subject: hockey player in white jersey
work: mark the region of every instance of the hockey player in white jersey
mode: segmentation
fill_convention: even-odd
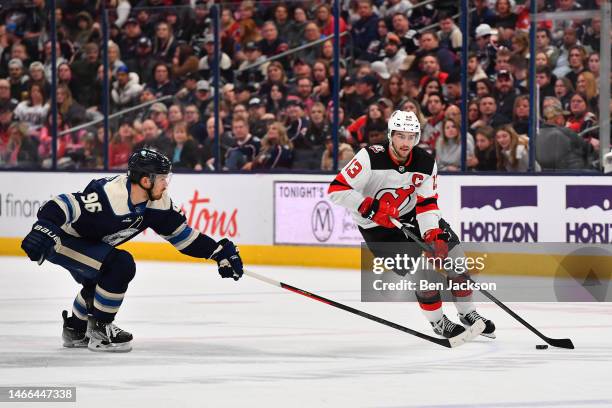
[[[429,255],[442,260],[448,256],[449,246],[454,247],[459,243],[458,237],[441,217],[437,202],[437,170],[434,157],[418,147],[421,131],[419,122],[414,112],[398,111],[392,113],[388,122],[388,143],[363,148],[355,156],[339,173],[330,185],[328,192],[332,201],[351,210],[360,232],[376,257],[377,246],[372,243],[391,242],[410,242],[400,230],[393,225],[389,218],[395,218],[406,224],[412,225],[414,232],[433,248],[435,253]],[[453,337],[465,331],[464,327],[453,322],[443,312],[440,291],[416,291],[416,297],[425,316],[432,326],[435,333],[445,337]],[[494,338],[495,325],[479,314],[471,300],[472,290],[453,290],[460,321],[468,327],[482,319],[486,326],[483,335]],[[452,279],[465,279],[461,274]]]

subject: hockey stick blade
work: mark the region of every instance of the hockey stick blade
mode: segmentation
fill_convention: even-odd
[[[486,327],[484,322],[481,320],[479,320],[471,326],[466,328],[464,332],[454,337],[448,339],[450,343],[451,347],[457,347],[473,340],[477,337],[483,332]]]
[[[475,325],[471,327],[476,330],[468,330],[450,339],[434,337],[384,319],[324,297],[293,286],[267,277],[245,269],[244,274],[251,277],[269,284],[275,286],[282,288],[320,302],[343,310],[412,335],[444,347],[451,348],[457,347],[464,344],[480,334],[484,328],[484,323],[479,332],[476,332],[480,326]]]
[[[493,295],[489,292],[480,288],[480,292],[496,304],[533,333],[550,345],[555,347],[569,349],[574,349],[574,346],[572,342],[569,338],[561,339],[549,338],[543,334]],[[424,242],[398,220],[390,217],[391,222],[404,233],[407,238],[410,239],[416,243],[424,250],[429,252],[433,252],[433,250],[428,244]],[[468,278],[471,282],[475,282],[469,275]]]
[[[480,292],[488,298],[505,311],[524,326],[548,344],[555,347],[569,349],[574,349],[574,346],[570,338],[560,339],[550,338],[546,336],[534,327],[515,312],[495,297],[489,292],[481,288]],[[472,278],[468,278],[470,281],[474,282]]]
[[[548,344],[558,348],[573,349],[575,348],[572,341],[568,338],[562,339],[555,339],[544,336],[543,340],[547,342]]]

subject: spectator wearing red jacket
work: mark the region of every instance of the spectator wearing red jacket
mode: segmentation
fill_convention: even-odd
[[[334,31],[334,17],[330,8],[329,4],[322,4],[317,7],[316,12],[316,17],[315,22],[319,27],[320,31],[323,36],[328,36],[333,35]],[[347,30],[347,24],[341,16],[340,18],[339,23],[339,29],[340,35]],[[340,38],[340,45],[343,46],[346,44],[347,39],[346,35]]]
[[[571,114],[566,123],[566,127],[579,134],[585,130],[594,126],[597,124],[597,119],[595,115],[591,110],[586,95],[579,93],[575,93],[570,99],[570,112]],[[589,132],[581,136],[592,145],[595,150],[599,150],[599,137],[597,132]]]
[[[114,136],[109,145],[109,169],[127,169],[127,166],[129,158],[132,153],[133,147],[134,131],[129,122],[125,122],[120,125],[119,131]]]
[[[421,78],[419,85],[422,86],[431,79],[437,79],[443,86],[448,78],[449,74],[446,72],[441,71],[439,60],[435,54],[427,54],[421,58],[421,62],[422,70],[425,74],[425,76]]]

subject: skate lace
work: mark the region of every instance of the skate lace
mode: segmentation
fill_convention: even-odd
[[[478,314],[478,312],[474,310],[474,311],[471,312],[465,315],[463,317],[471,323],[477,322],[476,321],[481,319],[485,320]]]
[[[445,315],[442,320],[441,327],[442,331],[447,330],[450,332],[452,332],[457,325],[446,317]]]
[[[109,336],[115,337],[122,332],[124,331],[112,323],[107,326],[107,332]]]

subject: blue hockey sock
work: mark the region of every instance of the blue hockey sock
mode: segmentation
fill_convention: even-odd
[[[122,303],[125,293],[115,293],[105,290],[98,284],[95,291],[93,316],[99,321],[106,322],[112,322]]]

